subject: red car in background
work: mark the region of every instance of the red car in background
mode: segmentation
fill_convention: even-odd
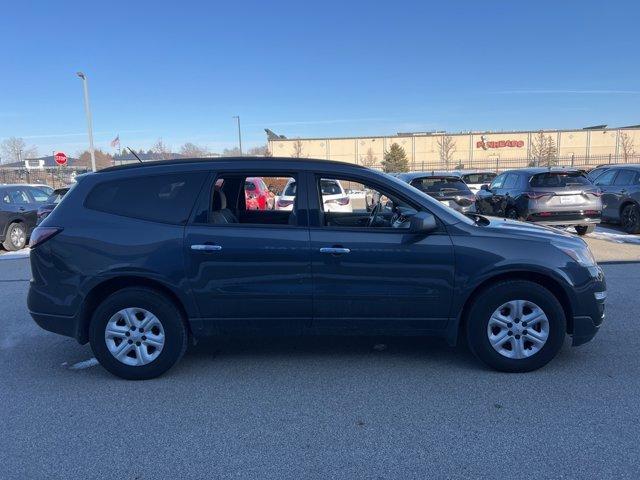
[[[265,210],[273,208],[272,205],[270,193],[267,186],[262,178],[258,177],[247,177],[245,181],[245,201],[247,210]]]

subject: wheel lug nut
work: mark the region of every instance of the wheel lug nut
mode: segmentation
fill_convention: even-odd
[[[139,332],[142,332],[140,333],[144,332],[143,328],[139,328]]]
[[[507,322],[507,327],[510,328],[512,327],[512,323],[510,321],[508,324]]]
[[[143,335],[142,337],[141,337],[143,341],[146,341],[147,337]]]
[[[509,330],[508,333],[509,336],[513,335],[513,332]]]
[[[129,341],[128,339],[128,343],[131,344],[133,343],[133,340],[130,339]]]
[[[520,322],[520,319],[516,318],[514,321],[516,324]]]
[[[522,325],[524,327],[528,326],[527,325],[527,322],[524,322],[523,320]]]
[[[527,329],[526,331],[525,329],[523,332],[524,335],[527,335],[528,333]]]
[[[141,344],[140,340],[139,342],[138,340],[136,343],[136,346],[140,346]]]
[[[130,336],[130,332],[127,331],[125,334],[126,336]]]
[[[520,335],[518,334],[516,334],[515,337],[516,339],[520,339]]]

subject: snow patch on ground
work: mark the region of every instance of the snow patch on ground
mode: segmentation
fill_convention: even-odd
[[[0,260],[9,260],[23,258],[28,258],[30,254],[30,248],[25,248],[17,251],[12,251],[0,252]]]
[[[98,362],[96,358],[90,358],[90,359],[83,361],[70,365],[66,362],[64,362],[61,366],[65,367],[71,370],[79,370],[89,368],[98,365]]]

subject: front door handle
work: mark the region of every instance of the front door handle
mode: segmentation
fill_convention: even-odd
[[[320,248],[320,253],[327,254],[332,254],[337,255],[350,253],[350,249],[341,247],[322,247],[324,248]]]
[[[190,246],[191,250],[198,251],[202,251],[209,252],[218,251],[222,250],[222,246],[218,245],[206,244],[195,244]]]

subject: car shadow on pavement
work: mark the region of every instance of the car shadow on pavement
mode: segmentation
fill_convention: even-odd
[[[182,362],[191,364],[205,361],[214,357],[263,359],[294,358],[300,361],[312,359],[321,363],[325,358],[329,364],[339,356],[345,359],[390,358],[446,365],[475,370],[484,368],[464,345],[449,347],[444,340],[432,337],[334,336],[300,336],[286,337],[252,336],[250,337],[215,337],[201,340],[195,345],[190,347]]]

